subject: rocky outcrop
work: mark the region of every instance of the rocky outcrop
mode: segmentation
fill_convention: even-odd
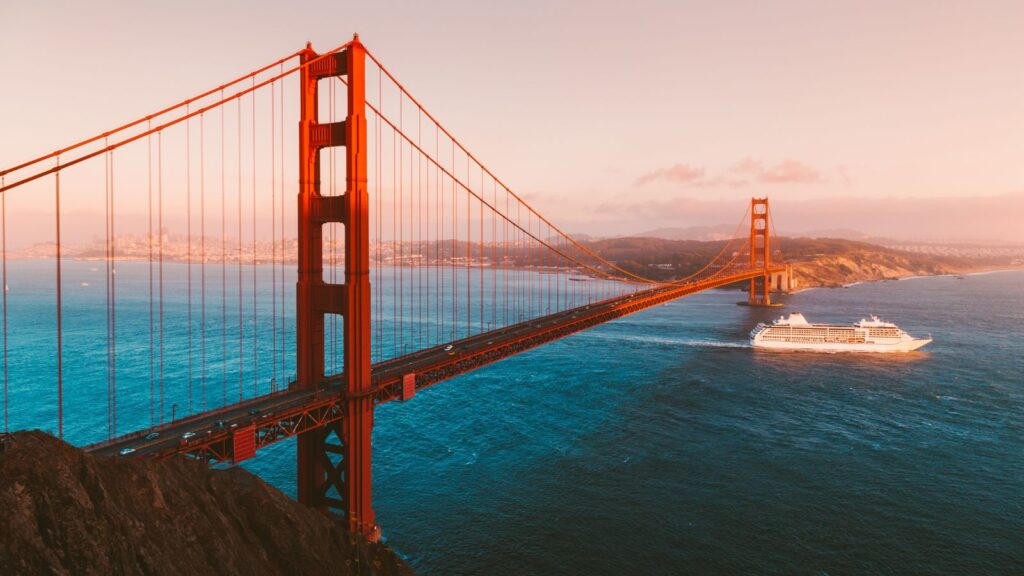
[[[182,458],[163,461],[131,460],[90,455],[42,432],[32,431],[10,435],[0,450],[0,575],[66,574],[71,575],[152,574],[156,575],[255,574],[411,574],[411,570],[387,546],[367,542],[346,534],[336,521],[295,502],[244,469],[212,470],[200,463]]]
[[[794,275],[800,288],[840,286],[854,282],[874,281],[922,275],[954,274],[963,270],[959,267],[954,267],[948,263],[924,257],[904,255],[890,251],[861,251],[848,254],[832,254],[815,256],[807,260],[793,263]]]

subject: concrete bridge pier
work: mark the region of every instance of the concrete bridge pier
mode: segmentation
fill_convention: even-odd
[[[780,306],[772,303],[770,294],[774,292],[778,294],[788,294],[796,289],[796,282],[793,276],[792,265],[787,264],[783,270],[769,272],[765,275],[751,280],[750,294],[747,305],[752,306]]]

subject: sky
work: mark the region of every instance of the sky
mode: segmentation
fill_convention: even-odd
[[[554,2],[550,1],[330,2],[43,2],[0,2],[0,166],[6,167],[167,105],[302,47],[308,40],[321,51],[345,42],[354,31],[430,111],[512,188],[566,231],[600,236],[629,234],[660,227],[722,224],[737,221],[750,196],[770,196],[778,229],[791,232],[843,228],[901,238],[1024,242],[1024,228],[1014,218],[1024,204],[1024,1],[863,1]]]

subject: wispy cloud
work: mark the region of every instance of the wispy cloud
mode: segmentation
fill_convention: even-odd
[[[798,160],[786,159],[773,164],[746,157],[719,173],[710,173],[704,168],[681,163],[665,168],[655,170],[642,175],[636,180],[635,185],[641,186],[658,181],[664,181],[698,187],[738,188],[753,184],[802,184],[826,182],[822,171]],[[842,180],[849,180],[845,170],[842,174]]]
[[[732,167],[730,173],[734,175],[747,178],[752,182],[767,184],[788,183],[811,183],[824,181],[822,174],[816,169],[802,162],[790,159],[786,159],[775,164],[768,164],[748,157],[743,159]]]
[[[636,185],[641,186],[657,180],[665,180],[678,183],[692,183],[702,179],[705,175],[705,170],[701,168],[697,168],[686,164],[677,164],[668,168],[660,169],[650,172],[639,177],[636,181]]]

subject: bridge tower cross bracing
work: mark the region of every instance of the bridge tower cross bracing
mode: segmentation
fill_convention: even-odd
[[[769,206],[768,198],[751,198],[750,221],[750,265],[751,269],[763,268],[764,272],[761,282],[763,289],[762,296],[758,296],[758,278],[750,279],[749,298],[749,305],[771,306],[769,269],[771,265],[770,253]]]
[[[299,502],[323,510],[342,514],[349,530],[375,539],[379,537],[371,495],[371,440],[374,412],[373,398],[364,393],[371,387],[371,335],[369,265],[369,201],[367,187],[367,145],[365,103],[365,49],[356,35],[346,49],[320,59],[309,44],[301,56],[302,63],[315,62],[301,69],[300,84],[297,317],[297,387],[318,387],[325,380],[325,348],[324,327],[326,314],[342,315],[343,332],[343,371],[345,375],[345,415],[331,425],[299,435],[297,446],[297,488]],[[322,124],[317,121],[319,80],[347,76],[348,113],[344,121]],[[324,283],[322,226],[328,223],[341,223],[344,227],[344,284]],[[342,196],[322,196],[320,192],[320,151],[337,145],[346,147],[346,189]]]

